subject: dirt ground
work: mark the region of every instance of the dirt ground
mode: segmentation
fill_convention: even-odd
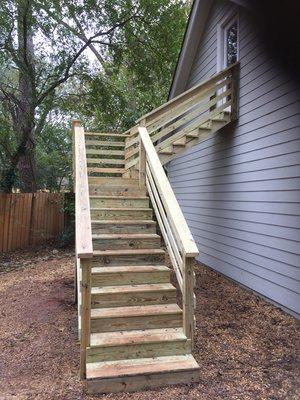
[[[79,363],[79,344],[77,339],[76,310],[73,300],[73,255],[71,251],[53,251],[50,247],[34,252],[22,251],[0,256],[0,313],[1,317],[0,332],[0,400],[21,399],[69,400],[88,399],[175,400],[217,400],[221,399],[240,400],[256,399],[260,400],[299,399],[300,392],[296,385],[297,377],[297,364],[296,355],[299,326],[295,319],[205,267],[197,265],[197,326],[194,355],[201,367],[201,379],[198,384],[171,387],[138,393],[98,396],[89,396],[85,394],[84,384],[78,379]]]

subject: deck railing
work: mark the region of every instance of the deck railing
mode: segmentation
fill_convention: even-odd
[[[141,186],[146,184],[153,208],[171,261],[182,293],[183,307],[183,326],[184,332],[189,339],[193,342],[194,321],[194,295],[193,291],[194,283],[193,261],[194,257],[198,255],[198,250],[172,189],[158,156],[149,134],[145,127],[138,127],[140,172],[139,177]]]
[[[136,125],[126,132],[130,137],[126,139],[125,152],[125,171],[127,172],[133,169],[138,169],[139,158],[138,127],[142,126],[146,127],[157,152],[162,154],[167,151],[170,146],[175,143],[180,143],[181,138],[188,139],[193,145],[195,140],[200,140],[199,127],[205,128],[213,118],[218,116],[223,111],[229,111],[231,122],[237,118],[237,76],[239,68],[239,64],[235,63],[207,80],[188,90],[142,117],[138,120]]]
[[[93,255],[92,235],[90,211],[89,191],[86,155],[84,127],[80,126],[80,122],[76,120],[72,122],[73,132],[73,172],[75,199],[75,240],[76,264],[78,291],[80,298],[79,305],[80,337],[80,373],[82,380],[86,375],[86,350],[90,343],[90,323],[91,301],[91,259]]]

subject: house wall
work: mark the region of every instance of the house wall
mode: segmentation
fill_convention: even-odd
[[[240,50],[240,85],[239,118],[237,123],[229,125],[207,140],[183,153],[168,164],[168,176],[200,251],[199,261],[270,299],[300,317],[300,254],[300,89],[272,60],[261,44],[244,10],[239,8]],[[225,0],[216,0],[213,5],[195,57],[186,90],[217,72],[217,24],[226,15],[233,4]]]

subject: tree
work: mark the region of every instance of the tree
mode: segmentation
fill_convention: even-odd
[[[36,137],[41,145],[44,136],[49,130],[47,123],[51,110],[61,108],[74,114],[74,109],[88,118],[94,111],[97,118],[92,118],[93,123],[115,129],[121,129],[131,123],[138,113],[158,104],[166,94],[185,24],[187,9],[185,1],[147,0],[85,0],[78,2],[55,0],[2,0],[0,7],[0,46],[1,50],[0,59],[0,116],[5,122],[0,132],[1,162],[3,167],[1,183],[3,189],[8,190],[19,180],[19,185],[23,191],[35,191],[37,187],[36,154]],[[104,116],[109,104],[116,105],[114,115]],[[70,82],[74,82],[76,89],[81,88],[76,94],[70,87]],[[104,105],[100,112],[96,105],[100,103]],[[80,97],[80,102],[72,102],[76,96]]]

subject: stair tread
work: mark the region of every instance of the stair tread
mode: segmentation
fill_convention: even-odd
[[[223,119],[222,117],[222,119],[216,118],[212,118],[212,121],[215,122],[228,122],[228,120],[227,119]]]
[[[90,132],[86,131],[85,134],[87,136],[94,136],[107,137],[124,138],[124,139],[130,135],[122,134],[111,133],[94,132]]]
[[[148,233],[139,234],[141,233],[120,233],[114,234],[108,233],[110,234],[103,233],[105,234],[93,234],[92,237],[94,239],[140,239],[155,238],[159,238],[161,237],[157,234],[153,233],[146,234]]]
[[[175,341],[186,340],[187,338],[183,332],[183,328],[167,328],[163,329],[153,329],[139,330],[119,331],[115,332],[93,333],[91,334],[90,345],[91,347],[100,346],[117,346],[135,344],[150,343],[154,343],[168,341]]]
[[[175,303],[171,304],[152,305],[134,306],[129,306],[109,308],[99,308],[91,309],[91,319],[112,318],[123,318],[145,316],[165,315],[174,314],[182,314],[182,311],[179,306]]]
[[[114,195],[116,196],[98,195],[89,195],[90,199],[123,199],[127,200],[138,199],[149,199],[149,197],[145,196],[125,196],[119,195],[121,196]]]
[[[92,295],[97,294],[107,294],[116,293],[120,294],[121,293],[126,294],[124,293],[143,292],[162,291],[173,291],[177,289],[170,283],[158,283],[152,284],[147,284],[125,285],[114,286],[92,287],[91,289],[91,293]]]
[[[153,249],[149,248],[151,249],[120,249],[100,250],[94,250],[93,253],[94,256],[99,256],[118,255],[133,255],[154,254],[165,254],[165,251],[162,249]]]
[[[90,207],[90,210],[109,210],[118,211],[123,210],[127,211],[132,210],[145,211],[152,210],[151,208],[147,207],[138,207],[134,206],[136,207]]]
[[[162,373],[175,371],[198,370],[199,366],[192,355],[185,355],[181,356],[170,356],[147,358],[123,360],[100,362],[87,363],[87,379],[108,378],[137,375],[148,375],[154,373]]]
[[[108,274],[128,273],[132,272],[137,273],[141,272],[143,273],[148,272],[167,271],[171,271],[169,270],[171,269],[164,265],[134,265],[130,266],[125,266],[103,267],[93,267],[92,270],[92,274],[105,274],[110,273]]]
[[[99,224],[103,225],[108,224],[121,224],[128,225],[145,224],[149,224],[153,225],[156,224],[156,221],[150,220],[91,220],[91,223],[94,224]]]

